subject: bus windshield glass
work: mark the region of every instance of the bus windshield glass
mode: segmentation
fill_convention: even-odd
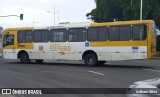
[[[14,35],[5,35],[3,39],[3,47],[10,45],[13,45],[14,43]]]

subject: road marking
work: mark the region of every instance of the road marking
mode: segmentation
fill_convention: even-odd
[[[105,74],[93,71],[89,71],[87,72],[93,73],[99,75],[103,75]]]
[[[147,69],[143,68],[143,70],[151,71],[156,72],[160,72],[159,70],[157,70]]]

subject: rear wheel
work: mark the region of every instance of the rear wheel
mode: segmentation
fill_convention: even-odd
[[[37,64],[38,63],[39,65],[39,63],[43,63],[44,60],[35,60]]]
[[[84,59],[85,64],[93,67],[93,66],[97,66],[97,64],[98,60],[96,55],[94,54],[87,54]]]
[[[30,63],[30,61],[29,57],[27,53],[24,52],[20,54],[20,62],[24,64],[26,64]]]

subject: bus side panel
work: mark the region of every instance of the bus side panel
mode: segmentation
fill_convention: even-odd
[[[77,43],[73,42],[68,44],[71,46],[72,52],[75,52],[73,53],[74,55],[74,60],[82,60],[83,53],[89,49],[89,47],[85,47],[85,42],[78,42],[80,43],[75,42]]]
[[[4,59],[17,59],[17,53],[16,55],[14,48],[13,50],[9,49],[5,49],[7,50],[3,50],[3,55]]]
[[[73,42],[68,44],[71,46],[72,50],[73,53],[74,51],[74,60],[82,60],[82,57],[84,53],[88,51],[92,51],[96,53],[98,58],[98,60],[109,61],[111,60],[111,56],[108,52],[108,50],[107,46],[95,46],[95,47],[92,45],[91,47],[90,45],[94,43],[89,42],[89,45],[86,45],[87,42],[78,42],[80,43],[74,42],[76,43]],[[97,44],[96,42],[94,45],[97,45],[95,44],[99,45],[99,43]],[[102,44],[106,43],[107,42],[103,42]]]
[[[155,23],[152,21],[148,22],[147,21],[148,25],[147,24],[148,31],[147,29],[148,33],[148,58],[152,58],[155,54],[156,56],[156,32],[154,31],[156,31],[155,27]]]
[[[129,47],[109,47],[109,53],[112,53],[112,61],[119,60],[125,60],[140,59],[147,59],[147,46],[134,46],[136,47],[132,46],[127,46]]]
[[[45,60],[43,59],[48,60],[46,59],[50,60],[53,60],[52,56],[52,52],[51,54],[49,46],[51,44],[47,43],[34,43],[34,47],[33,50],[29,51],[32,53],[30,53],[31,59],[35,59],[36,60],[41,59]]]
[[[74,52],[73,53],[73,48],[71,44],[72,43],[64,42],[56,42],[58,43],[54,42],[56,43],[50,43],[50,46],[49,47],[52,54],[53,59],[56,60],[74,60],[73,54]]]

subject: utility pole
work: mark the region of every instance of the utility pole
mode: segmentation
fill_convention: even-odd
[[[55,12],[58,14],[58,25],[60,21],[59,20],[59,11]]]
[[[133,3],[133,1],[131,0],[131,6]]]
[[[55,9],[56,11],[55,6],[54,4],[54,25],[56,25],[56,20],[55,13],[56,15]]]
[[[143,18],[143,0],[141,0],[140,7],[140,20],[144,19]]]
[[[54,11],[52,12],[53,11],[48,11],[46,12],[50,13],[54,15],[54,26],[56,26],[56,14],[58,14],[58,20],[57,20],[59,24],[59,11],[56,11],[55,4],[54,6]]]
[[[35,22],[34,16],[33,18],[33,27],[35,27],[35,23],[39,23],[40,22]]]

